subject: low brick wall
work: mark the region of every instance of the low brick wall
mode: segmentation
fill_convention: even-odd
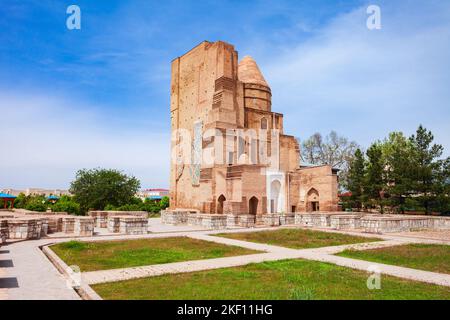
[[[280,225],[288,225],[295,224],[295,213],[287,213],[285,214],[281,214],[280,217]]]
[[[421,229],[433,229],[432,219],[430,217],[422,216],[405,216],[365,216],[361,218],[361,227],[364,228],[364,231],[370,233],[379,233],[400,232],[416,230]]]
[[[90,217],[81,217],[81,216],[75,218],[74,230],[74,234],[77,236],[93,236],[94,232],[94,219]]]
[[[148,212],[144,211],[89,211],[87,215],[94,219],[95,226],[99,228],[108,228],[108,219],[109,217],[118,216],[127,216],[138,217],[147,218],[148,216]]]
[[[430,226],[432,226],[434,230],[435,229],[440,230],[438,229],[446,230],[450,229],[450,217],[430,217]]]
[[[41,230],[41,237],[43,237],[47,236],[48,232],[48,229],[49,219],[45,217],[41,217],[40,219],[42,223]]]
[[[195,214],[186,214],[186,220],[188,225],[191,226],[200,226],[202,222],[201,215],[199,214],[193,213]],[[179,221],[184,221],[184,218],[181,216],[178,217],[182,220]],[[178,222],[177,224],[179,224]]]
[[[340,230],[355,229],[360,228],[360,222],[361,216],[353,214],[348,214],[350,215],[334,215],[330,217],[330,226],[334,229]]]
[[[107,222],[107,226],[108,232],[115,233],[119,233],[120,231],[120,216],[116,216],[108,218]]]
[[[226,228],[227,224],[227,217],[226,215],[214,214],[204,214],[206,215],[201,215],[200,220],[201,218],[201,226],[208,229],[222,229]]]
[[[119,223],[119,233],[126,234],[135,234],[133,235],[142,234],[147,234],[148,222],[148,218],[146,217],[132,216],[120,216]]]
[[[92,236],[94,231],[94,220],[92,217],[78,216],[73,216],[69,217],[62,217],[62,232],[66,234],[72,234],[76,236]]]
[[[246,228],[250,227],[254,227],[256,222],[256,218],[258,218],[254,215],[239,215],[238,221],[238,225],[241,227],[246,227]]]
[[[47,233],[49,234],[53,233],[62,232],[62,221],[63,217],[68,217],[66,216],[62,216],[59,215],[55,216],[50,216],[47,218],[48,224],[48,228]]]
[[[238,226],[239,220],[239,215],[228,214],[227,216],[226,214],[227,220],[226,218],[226,223],[227,227],[234,227]]]
[[[75,228],[75,217],[73,216],[69,217],[63,217],[62,220],[62,232],[68,234],[74,234]]]
[[[102,228],[107,228],[108,226],[108,212],[106,211],[89,211],[87,215],[94,219],[94,223],[95,227]]]
[[[330,218],[331,214],[323,213],[315,213],[311,215],[312,219],[312,222],[313,226],[320,227],[329,227],[330,225]]]
[[[0,244],[5,242],[8,237],[9,239],[8,233],[9,235],[8,225],[7,220],[0,220]]]
[[[311,213],[295,213],[295,224],[297,224],[303,226],[313,226],[313,218]]]
[[[148,218],[144,217],[132,216],[126,215],[128,216],[113,216],[108,217],[108,230],[109,232],[125,234],[147,234]]]
[[[42,223],[41,219],[29,218],[17,218],[15,219],[11,219],[7,220],[8,230],[8,239],[40,239],[41,235]]]
[[[192,225],[197,225],[192,218],[194,216],[199,213],[195,211],[185,210],[162,210],[161,213],[161,219],[162,223],[171,225],[188,224],[189,224],[188,218],[191,216],[191,221]]]
[[[15,214],[11,212],[10,212],[2,211],[4,212],[0,212],[0,219],[10,219],[15,218]]]
[[[265,226],[279,226],[280,224],[280,214],[272,213],[270,214],[263,214],[262,217],[262,221]]]

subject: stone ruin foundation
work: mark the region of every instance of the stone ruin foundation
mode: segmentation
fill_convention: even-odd
[[[94,219],[95,225],[98,228],[108,228],[108,220],[110,217],[117,216],[135,216],[139,217],[146,218],[148,217],[148,213],[145,211],[89,211],[88,214],[90,217]]]
[[[330,228],[338,230],[355,230],[370,233],[382,233],[412,231],[416,230],[425,229],[437,230],[450,229],[450,217],[434,216],[387,215],[374,214],[359,212],[350,213],[338,212],[322,212],[274,214],[253,215],[239,214],[229,214],[223,215],[199,213],[195,211],[183,210],[166,210],[161,212],[162,222],[166,224],[176,225],[187,224],[193,226],[200,226],[209,229],[219,229],[235,227],[273,226],[286,225],[297,225],[305,227]]]
[[[82,216],[73,216],[66,213],[56,212],[35,212],[22,209],[14,210],[6,212],[0,212],[0,237],[2,244],[8,239],[20,239],[24,240],[29,239],[39,239],[50,234],[59,233],[63,233],[76,236],[93,236],[94,232],[94,219]]]
[[[114,233],[126,234],[135,235],[147,234],[148,222],[148,217],[143,217],[131,215],[127,215],[121,216],[111,215],[113,216],[108,217],[108,231]]]
[[[80,216],[73,216],[69,217],[62,217],[62,232],[68,234],[72,234],[76,236],[92,236],[94,232],[94,219],[90,217]]]
[[[280,225],[291,225],[295,224],[295,213],[287,213],[285,214],[281,214],[280,217]]]
[[[77,236],[93,236],[94,232],[94,219],[90,217],[76,217],[75,220],[74,230],[74,234]]]
[[[42,220],[34,218],[17,218],[15,219],[11,219],[7,220],[8,228],[8,239],[41,239],[42,224]]]
[[[361,228],[360,227],[360,222],[361,216],[359,215],[353,214],[350,214],[346,215],[334,215],[330,217],[330,224],[331,228],[338,230],[357,229]]]
[[[9,234],[7,220],[0,220],[0,243],[5,243],[7,238],[8,238],[8,232]]]
[[[280,214],[275,214],[271,213],[273,214],[264,214],[262,215],[262,219],[263,225],[268,226],[279,226],[280,224]]]

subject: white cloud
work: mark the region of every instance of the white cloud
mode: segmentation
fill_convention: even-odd
[[[138,127],[122,126],[120,121],[113,121],[107,115],[88,105],[81,105],[77,100],[46,93],[36,94],[0,92],[0,98],[2,150],[0,158],[0,186],[22,188],[34,186],[41,187],[67,187],[78,169],[96,167],[115,168],[138,177],[144,186],[168,186],[170,135],[166,132],[155,132],[151,125]]]
[[[272,88],[274,111],[284,112],[286,132],[305,138],[317,131],[325,133],[334,129],[365,145],[375,140],[385,137],[389,131],[402,130],[409,135],[421,123],[434,132],[436,140],[444,145],[448,154],[450,149],[450,128],[448,124],[450,113],[450,59],[450,3],[440,2],[428,2],[419,6],[401,6],[396,2],[396,6],[387,4],[381,6],[382,14],[382,29],[371,31],[366,28],[367,15],[364,7],[338,17],[307,41],[288,45],[281,56],[263,59],[262,69]]]

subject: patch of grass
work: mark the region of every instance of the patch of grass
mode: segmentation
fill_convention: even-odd
[[[346,250],[338,254],[338,255],[346,257],[382,263],[387,264],[407,267],[411,268],[450,274],[450,245],[419,244],[408,244],[382,248],[358,251],[356,250]]]
[[[192,260],[206,259],[241,255],[258,253],[260,252],[235,246],[231,246],[205,241],[184,237],[173,237],[169,238],[159,238],[119,241],[85,242],[75,241],[71,241],[54,245],[51,248],[67,265],[78,265],[82,272],[149,265]]]
[[[239,240],[261,243],[280,246],[297,249],[322,247],[365,242],[381,241],[383,239],[361,237],[337,233],[300,229],[278,229],[275,230],[251,232],[233,233],[227,233],[217,234],[217,236]]]
[[[359,271],[326,263],[303,260],[284,260],[249,265],[240,267],[219,269],[199,272],[159,276],[118,282],[94,285],[93,289],[104,299],[128,299],[132,300],[145,299],[161,300],[170,299],[178,300],[199,299],[209,299],[220,300],[224,299],[241,300],[248,299],[252,300],[287,299],[303,300],[318,299],[444,299],[450,299],[450,291],[445,287],[410,281],[388,276],[382,275],[380,290],[368,290],[366,283],[369,274]]]

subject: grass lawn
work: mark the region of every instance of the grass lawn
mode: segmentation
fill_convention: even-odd
[[[249,265],[245,266],[190,273],[160,276],[94,285],[93,289],[104,299],[127,299],[131,300],[144,299],[162,300],[167,299],[181,300],[194,299],[230,299],[234,300],[251,299],[292,299],[296,300],[317,299],[450,299],[450,290],[446,287],[420,283],[382,275],[380,290],[368,290],[366,284],[368,273],[325,263],[303,260],[284,260]]]
[[[251,232],[237,233],[227,233],[217,234],[217,236],[239,240],[254,242],[263,243],[297,249],[322,247],[356,243],[379,241],[383,239],[361,237],[343,234],[317,231],[302,229],[278,229],[276,230]]]
[[[360,251],[352,250],[347,250],[337,255],[353,258],[387,264],[407,267],[411,268],[450,274],[450,245],[419,244],[409,244],[390,247]]]
[[[205,241],[193,239],[186,237],[173,237],[169,238],[159,238],[119,241],[85,242],[73,241],[57,244],[50,247],[63,261],[69,265],[78,265],[83,272],[89,271],[113,269],[174,262],[224,257],[258,253],[256,251],[235,246],[231,246]]]

